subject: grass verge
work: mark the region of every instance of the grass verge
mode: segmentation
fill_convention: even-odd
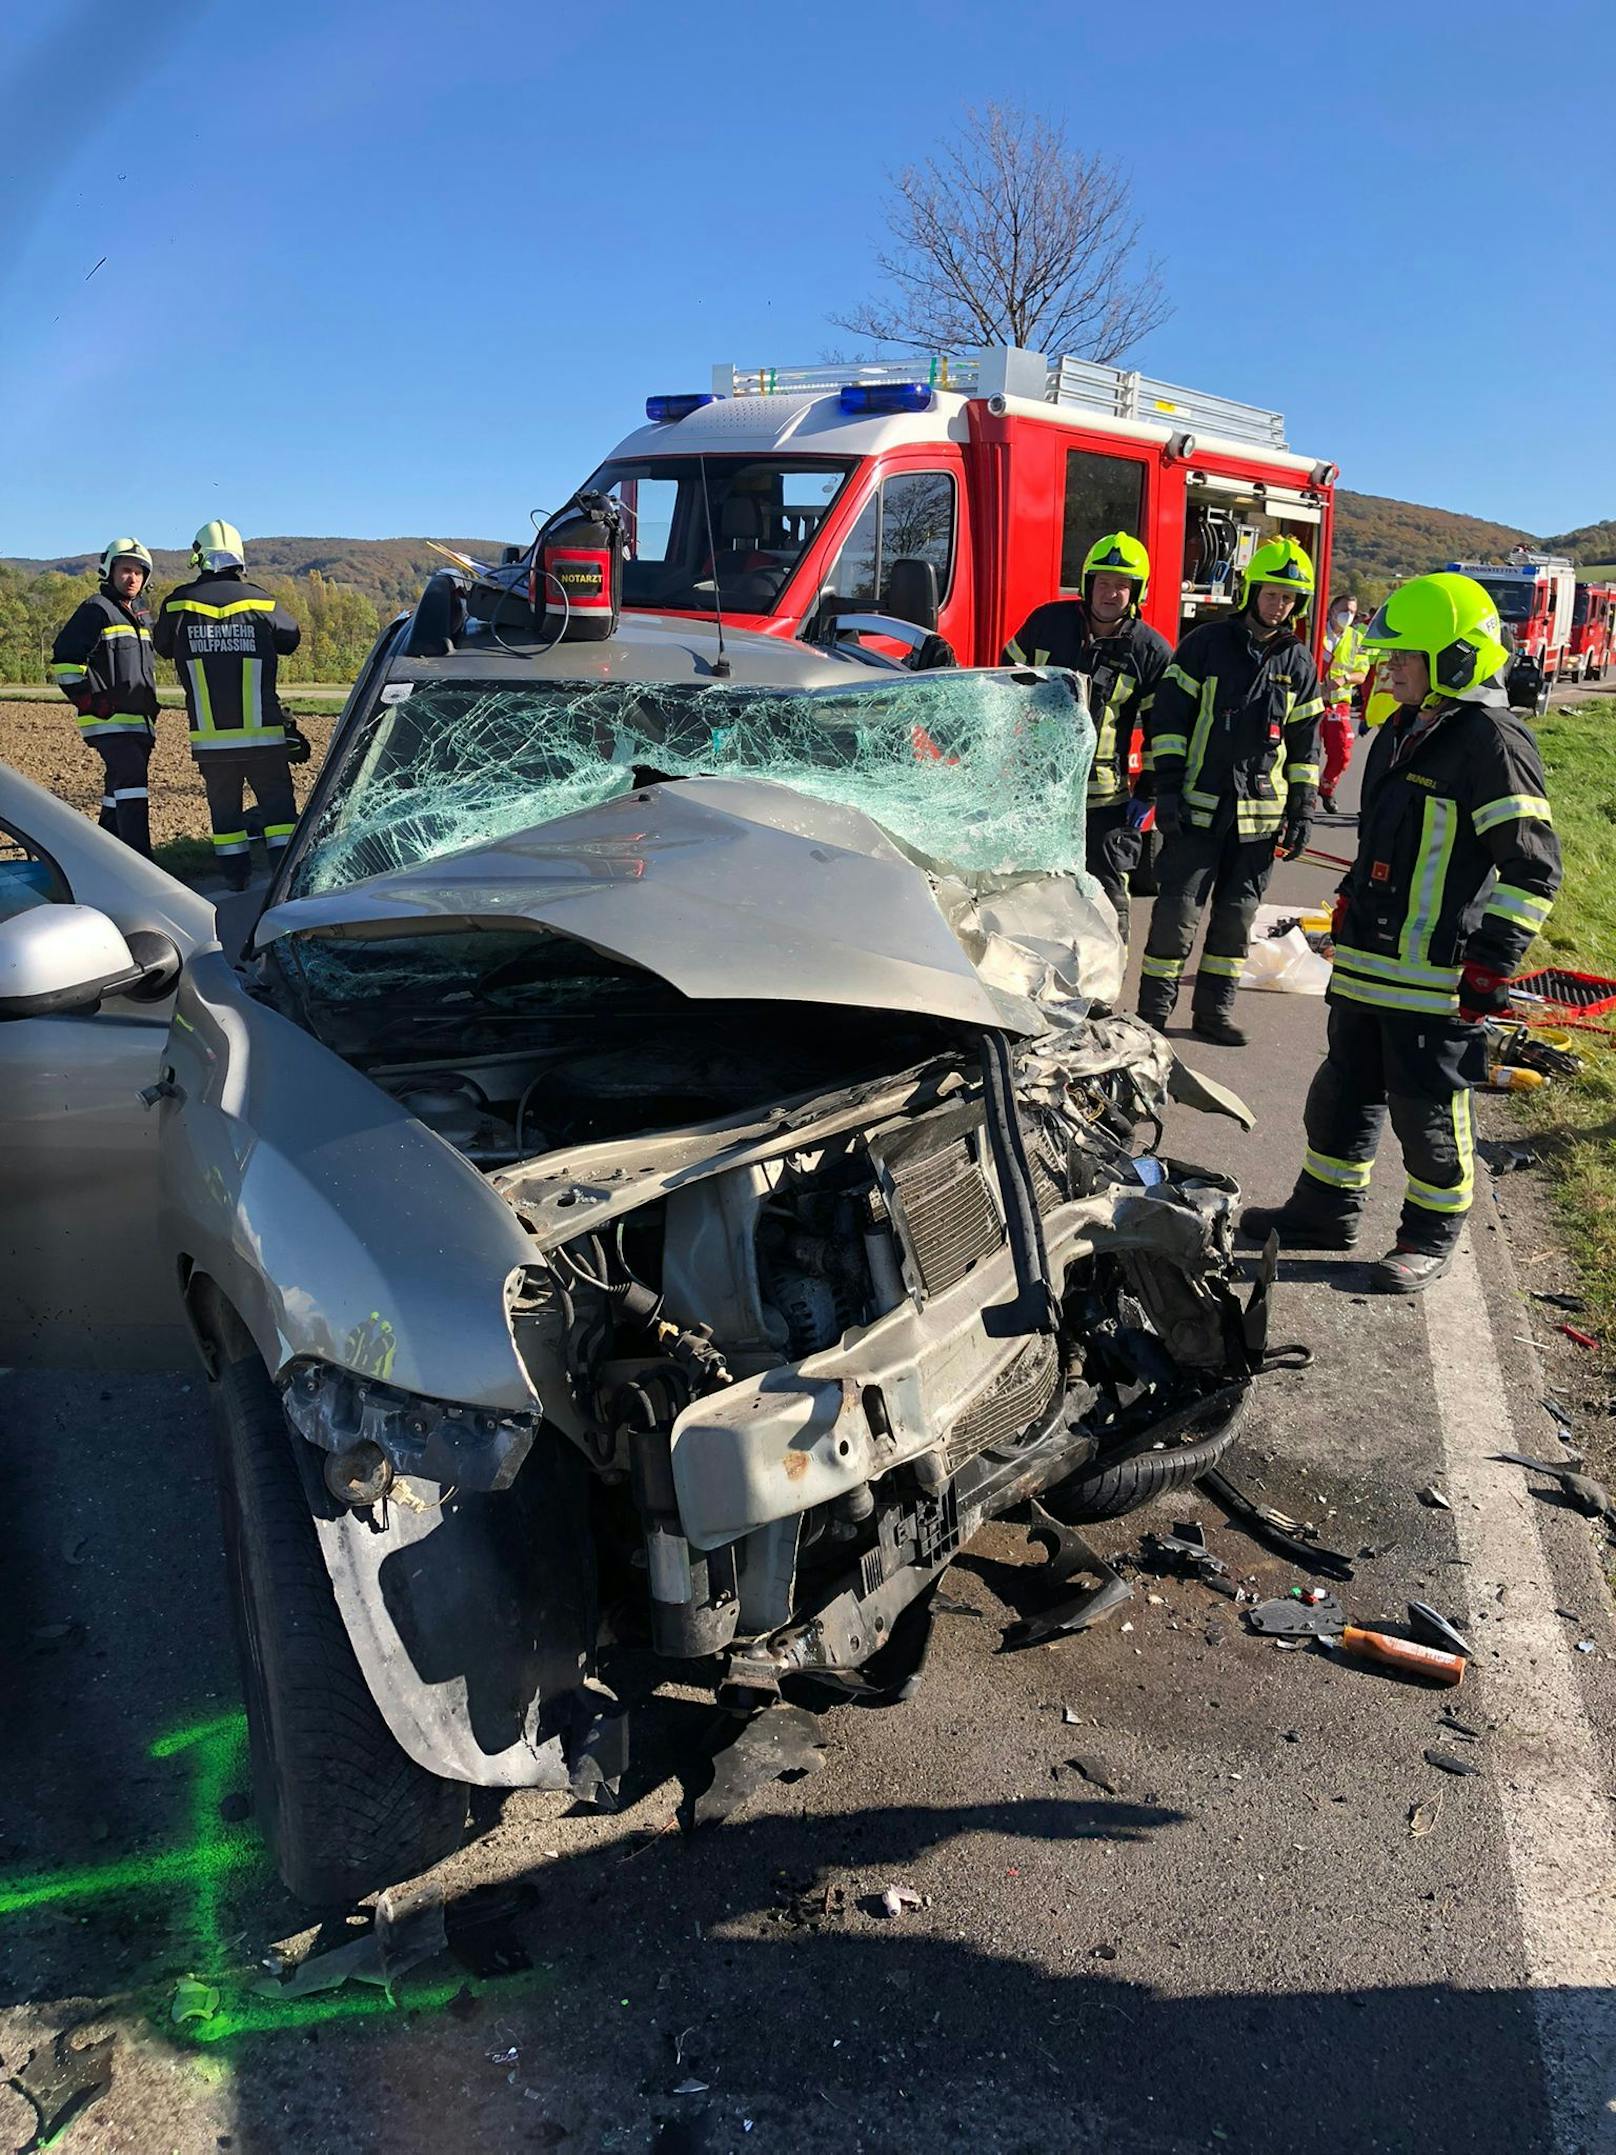
[[[1523,964],[1523,970],[1549,965],[1616,978],[1616,698],[1601,698],[1551,713],[1536,724],[1556,827],[1564,853],[1565,881],[1546,929]],[[1573,1029],[1572,1037],[1585,1062],[1581,1076],[1514,1100],[1552,1179],[1554,1200],[1589,1304],[1588,1327],[1608,1340],[1616,1326],[1616,1031],[1607,1034]]]

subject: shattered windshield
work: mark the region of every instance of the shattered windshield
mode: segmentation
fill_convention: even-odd
[[[631,790],[637,766],[674,778],[708,775],[761,778],[864,811],[912,851],[967,874],[1082,873],[1085,794],[1095,737],[1073,676],[963,670],[880,678],[875,686],[787,692],[723,683],[441,681],[394,685],[348,750],[291,878],[291,898],[330,891],[523,831]]]

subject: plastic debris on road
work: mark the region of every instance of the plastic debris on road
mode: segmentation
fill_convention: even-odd
[[[897,1885],[888,1885],[880,1896],[881,1907],[888,1918],[900,1917],[908,1908],[916,1908],[922,1906],[922,1896],[912,1889]]]

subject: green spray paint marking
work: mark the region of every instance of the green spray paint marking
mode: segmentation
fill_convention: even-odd
[[[229,1948],[222,1920],[222,1896],[229,1883],[265,1873],[265,1847],[254,1828],[231,1825],[220,1817],[220,1806],[246,1765],[247,1729],[245,1714],[238,1711],[168,1733],[150,1747],[149,1757],[161,1761],[189,1754],[192,1776],[188,1805],[189,1843],[176,1849],[68,1870],[0,1880],[0,1916],[123,1892],[174,1891],[190,1900],[180,1926],[195,1952],[195,1975],[218,1988],[221,2004],[207,2019],[172,2023],[167,1995],[151,2016],[169,2039],[208,2047],[239,2037],[295,2031],[338,2022],[371,2019],[407,2007],[414,2012],[441,2010],[462,1993],[510,1995],[548,1986],[551,1971],[539,1968],[487,1981],[461,1977],[399,1989],[395,1995],[370,1987],[284,2001],[246,1989],[228,1963]]]

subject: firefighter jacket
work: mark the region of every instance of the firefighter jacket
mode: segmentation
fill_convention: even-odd
[[[300,627],[266,591],[246,580],[239,569],[207,573],[169,593],[160,611],[153,637],[157,654],[174,661],[186,698],[192,751],[199,757],[213,750],[284,746],[285,737],[276,695],[277,657],[294,652],[300,640]]]
[[[1086,605],[1080,600],[1057,600],[1038,607],[1004,649],[1003,664],[1049,666],[1073,670],[1090,680],[1089,702],[1098,737],[1087,797],[1088,808],[1108,807],[1127,799],[1132,789],[1129,766],[1133,728],[1145,725],[1155,691],[1172,657],[1165,638],[1130,611],[1113,634],[1101,635],[1090,629]]]
[[[1309,812],[1318,785],[1320,725],[1323,707],[1315,664],[1305,644],[1284,629],[1264,642],[1253,634],[1243,613],[1193,626],[1180,643],[1156,693],[1150,718],[1149,747],[1158,793],[1180,791],[1185,825],[1208,830],[1233,824],[1241,840],[1277,835],[1288,806]]]
[[[1353,690],[1366,678],[1368,663],[1361,631],[1354,622],[1342,629],[1332,646],[1326,641],[1326,662],[1323,694],[1326,706],[1334,710],[1351,703]]]
[[[1386,1009],[1444,1015],[1457,1012],[1461,965],[1468,963],[1510,975],[1547,919],[1562,873],[1538,747],[1528,728],[1510,712],[1506,692],[1496,683],[1484,700],[1439,702],[1420,712],[1401,706],[1375,734],[1363,776],[1357,856],[1341,887],[1348,901],[1336,940],[1330,996]]]
[[[58,633],[53,647],[51,676],[77,711],[80,733],[89,740],[121,734],[150,734],[158,710],[150,619],[138,597],[126,603],[105,582],[95,594],[83,602]]]

